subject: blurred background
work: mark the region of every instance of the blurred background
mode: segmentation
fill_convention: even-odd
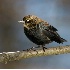
[[[30,15],[29,14],[38,16],[39,17],[44,20],[49,22],[52,25],[58,29],[58,34],[59,32],[60,36],[67,40],[69,42],[64,42],[64,44],[59,44],[55,42],[51,43],[47,45],[46,46],[46,47],[50,47],[64,45],[70,45],[70,0],[0,0],[0,52],[6,52],[19,51],[17,50],[22,51],[24,49],[30,48],[34,46],[36,46],[34,47],[38,46],[33,43],[25,36],[24,31],[22,24],[19,24],[18,21],[23,19],[22,18],[26,15]],[[56,69],[54,68],[58,69],[62,69],[62,68],[66,69],[70,68],[70,54],[63,54],[59,55],[46,56],[38,57],[32,57],[34,58],[25,59],[17,61],[9,62],[6,64],[0,63],[0,68],[13,69],[25,69],[23,68],[28,69],[46,69],[44,68],[49,69],[53,69],[51,68]]]

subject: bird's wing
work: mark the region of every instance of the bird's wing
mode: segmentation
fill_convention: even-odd
[[[53,31],[58,31],[56,28],[50,25],[48,28]]]
[[[65,41],[64,39],[60,37],[60,36],[56,31],[58,30],[56,28],[50,25],[50,26],[45,27],[45,29],[43,29],[43,34],[48,37],[51,41],[54,41],[58,43],[61,43]]]
[[[47,27],[48,29],[54,31],[58,31],[56,28],[50,25],[48,25],[50,24],[46,22],[43,24],[46,30]]]

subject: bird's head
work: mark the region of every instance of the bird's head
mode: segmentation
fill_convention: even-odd
[[[33,15],[27,15],[29,16],[25,16],[22,21],[18,21],[19,23],[23,23],[24,27],[28,29],[36,27],[36,25],[42,20],[37,17]]]

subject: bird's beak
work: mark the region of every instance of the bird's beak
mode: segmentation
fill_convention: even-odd
[[[26,22],[22,20],[17,22],[22,23],[24,24]]]
[[[24,28],[25,27],[28,29],[30,29],[26,26],[28,25],[25,25],[25,21],[22,20],[17,22],[22,23],[24,24]]]

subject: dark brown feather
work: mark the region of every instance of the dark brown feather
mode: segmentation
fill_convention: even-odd
[[[34,43],[38,45],[45,45],[45,44],[48,44],[54,41],[60,44],[61,43],[65,42],[66,40],[60,37],[60,35],[57,32],[58,30],[56,28],[48,24],[48,22],[46,22],[43,20],[33,15],[28,15],[28,16],[26,16],[23,18],[23,21],[25,21],[25,24],[23,24],[24,25],[24,32],[25,34]],[[25,26],[27,26],[25,27]],[[26,27],[28,27],[26,28]]]

